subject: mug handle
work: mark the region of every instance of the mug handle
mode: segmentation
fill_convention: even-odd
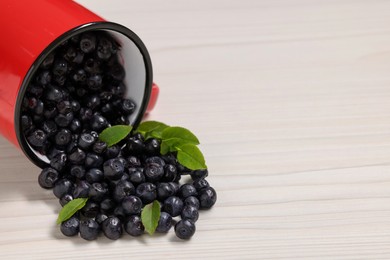
[[[159,92],[159,87],[154,83],[153,82],[152,89],[150,98],[146,112],[147,113],[151,112],[154,108],[156,104],[158,98]]]

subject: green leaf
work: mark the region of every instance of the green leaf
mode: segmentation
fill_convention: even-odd
[[[56,223],[59,224],[60,224],[65,221],[72,217],[74,214],[85,206],[87,201],[88,201],[88,198],[76,198],[76,199],[69,201],[61,210],[58,216]]]
[[[173,152],[178,150],[178,147],[182,146],[186,144],[189,144],[187,140],[185,140],[178,138],[171,138],[169,139],[163,139],[161,143],[160,151],[163,155],[169,152]]]
[[[100,133],[99,138],[101,141],[106,142],[109,147],[113,145],[114,145],[122,140],[131,132],[132,128],[132,126],[126,125],[117,125],[107,128]]]
[[[161,137],[163,130],[169,127],[169,126],[161,122],[155,121],[145,121],[140,124],[137,129],[137,132],[141,133],[145,138],[146,139],[152,138],[156,138],[161,139]]]
[[[160,217],[160,204],[156,199],[154,202],[147,205],[143,208],[141,215],[141,220],[144,226],[146,231],[151,235],[155,232],[156,228],[157,228]]]
[[[182,164],[184,166],[192,170],[205,169],[207,168],[203,154],[201,152],[198,147],[192,144],[186,144],[179,147],[178,148],[177,158],[178,162]]]
[[[163,140],[162,141],[160,147],[160,153],[163,155],[167,154],[170,150],[171,148],[168,143]]]
[[[185,142],[187,143],[196,145],[199,144],[199,141],[197,137],[189,130],[185,128],[181,127],[167,127],[162,133],[162,139],[165,140],[173,138],[183,139],[183,143]]]

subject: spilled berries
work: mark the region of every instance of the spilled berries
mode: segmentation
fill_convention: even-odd
[[[125,72],[117,55],[120,51],[120,45],[107,33],[97,31],[81,34],[68,40],[51,53],[41,65],[26,91],[22,106],[21,125],[28,144],[37,152],[45,156],[50,160],[50,164],[42,170],[38,178],[38,183],[42,188],[51,189],[62,207],[58,220],[61,232],[66,236],[79,236],[86,240],[95,240],[101,233],[111,240],[116,240],[126,233],[132,236],[139,236],[145,233],[166,233],[173,227],[178,238],[188,239],[194,235],[200,209],[208,209],[215,204],[217,196],[215,191],[205,179],[209,174],[202,154],[198,148],[199,141],[189,130],[179,127],[172,127],[156,121],[143,122],[137,129],[131,129],[129,118],[135,111],[137,104],[126,98],[126,87],[124,83]]]

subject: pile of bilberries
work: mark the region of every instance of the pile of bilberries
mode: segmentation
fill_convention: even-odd
[[[75,153],[72,158],[83,152],[78,151],[75,144],[81,133],[88,131],[95,136],[109,125],[130,124],[128,117],[135,111],[136,105],[132,100],[125,98],[126,88],[124,83],[125,71],[119,60],[117,55],[120,50],[120,46],[108,33],[97,31],[75,36],[62,44],[45,59],[33,77],[26,91],[22,106],[21,126],[28,143],[37,151],[51,159],[57,156],[58,152]]]
[[[89,133],[82,133],[77,143],[78,149],[94,156],[71,158],[65,153],[51,161],[51,167],[43,169],[39,177],[39,184],[44,188],[53,188],[53,192],[60,200],[61,206],[74,199],[82,197],[89,198],[84,207],[75,215],[61,224],[61,232],[68,236],[79,235],[88,241],[97,238],[101,230],[109,239],[118,239],[122,234],[123,229],[132,236],[138,236],[144,233],[144,228],[141,218],[141,212],[144,206],[157,200],[162,204],[161,213],[156,232],[168,232],[174,223],[173,217],[182,217],[175,225],[175,231],[178,238],[189,239],[195,233],[195,223],[199,217],[198,209],[208,209],[216,203],[216,193],[206,180],[208,173],[207,169],[192,171],[178,163],[174,153],[160,155],[160,141],[154,138],[144,141],[144,137],[140,134],[136,134],[125,139],[117,145],[98,151],[94,148],[96,144],[103,145]],[[184,184],[180,183],[181,175],[191,175],[192,182]]]
[[[197,170],[191,170],[181,164],[178,153],[183,152],[187,156],[193,151],[199,157],[203,158],[192,145],[198,143],[196,138],[190,138],[187,131],[182,139],[171,136],[178,128],[168,129],[166,142],[160,138],[155,138],[134,132],[112,145],[102,140],[99,134],[105,129],[113,125],[129,125],[128,116],[134,112],[136,104],[132,101],[124,98],[126,89],[123,83],[125,72],[118,60],[119,45],[108,34],[101,32],[89,32],[72,38],[60,46],[43,62],[26,91],[22,109],[21,124],[27,142],[38,152],[48,157],[51,165],[43,169],[38,178],[39,185],[46,189],[51,189],[64,208],[60,213],[61,232],[68,237],[78,235],[87,240],[96,239],[101,231],[110,239],[118,239],[124,231],[133,236],[139,236],[145,232],[167,232],[175,224],[175,234],[182,239],[189,239],[194,233],[199,209],[208,209],[215,204],[217,196],[215,191],[206,180],[208,172],[203,161],[192,160]],[[146,205],[157,205],[159,218],[153,227],[147,226],[143,219]],[[182,175],[189,175],[192,180],[188,183],[180,183]],[[84,204],[77,204],[80,199]],[[150,215],[156,216],[156,212]]]

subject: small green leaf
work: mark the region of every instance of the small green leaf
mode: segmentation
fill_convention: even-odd
[[[182,143],[192,144],[196,145],[199,144],[199,141],[197,137],[189,130],[185,128],[181,127],[167,127],[162,133],[162,138],[163,140],[167,140],[173,138],[175,138],[182,139]]]
[[[187,144],[189,144],[187,140],[185,140],[178,138],[172,138],[168,139],[163,139],[161,143],[160,151],[163,155],[169,152],[173,152],[179,150],[176,148]]]
[[[145,138],[146,139],[152,138],[156,138],[161,139],[161,135],[164,129],[168,128],[169,126],[161,122],[155,121],[145,121],[140,124],[137,129],[137,132],[141,133]]]
[[[114,145],[122,140],[131,132],[132,128],[131,126],[127,125],[117,125],[107,128],[100,133],[99,138],[101,141],[106,142],[109,147],[113,145]]]
[[[156,199],[154,202],[147,205],[143,208],[141,215],[141,219],[142,223],[144,226],[146,231],[151,235],[155,232],[156,228],[157,228],[160,217],[160,204]]]
[[[168,143],[163,140],[161,143],[160,148],[160,153],[163,155],[167,154],[170,150],[171,148]]]
[[[198,147],[192,144],[186,144],[179,147],[178,148],[177,158],[178,162],[182,164],[184,166],[192,170],[205,169],[207,168],[203,154],[201,152]]]
[[[72,217],[74,214],[85,206],[87,201],[88,201],[88,198],[76,198],[76,199],[69,201],[61,210],[58,216],[56,223],[59,224],[60,224],[65,221]]]

